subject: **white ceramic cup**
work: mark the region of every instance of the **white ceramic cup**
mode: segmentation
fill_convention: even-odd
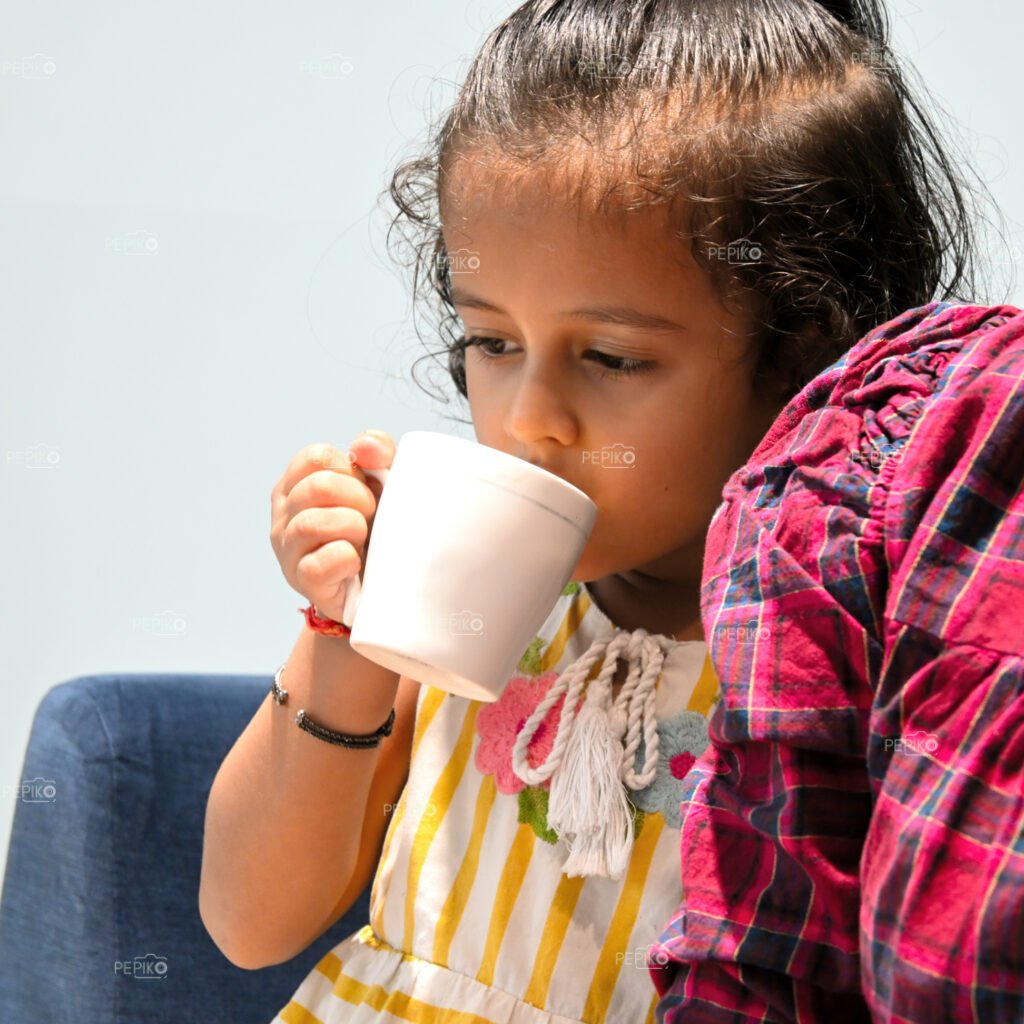
[[[544,469],[488,446],[437,432],[409,431],[401,437],[390,470],[361,470],[383,483],[360,582],[358,575],[349,579],[341,622],[351,628],[350,645],[366,658],[417,681],[468,698],[489,702],[497,699],[570,579],[596,520],[597,506],[583,491]]]

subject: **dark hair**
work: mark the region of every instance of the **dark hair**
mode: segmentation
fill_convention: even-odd
[[[724,306],[739,292],[753,299],[759,328],[755,379],[787,399],[871,329],[911,308],[939,299],[975,302],[975,239],[969,202],[974,198],[960,174],[967,161],[949,157],[930,118],[906,85],[904,71],[888,45],[889,25],[880,0],[528,0],[491,32],[472,64],[455,102],[432,131],[425,151],[398,164],[386,191],[398,208],[386,236],[389,250],[412,274],[414,323],[419,299],[434,313],[442,348],[421,358],[447,357],[447,370],[463,398],[467,397],[464,340],[452,300],[450,269],[440,219],[458,160],[471,157],[475,168],[492,167],[503,191],[536,179],[594,212],[619,216],[646,205],[667,204],[674,230],[706,273]]]

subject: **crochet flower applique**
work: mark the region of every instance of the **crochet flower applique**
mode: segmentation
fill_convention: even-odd
[[[518,794],[527,785],[513,771],[512,752],[517,736],[548,690],[557,673],[549,672],[532,678],[521,674],[513,675],[499,699],[480,708],[476,722],[476,730],[480,737],[475,756],[476,767],[483,773],[494,776],[497,789],[504,794]],[[536,767],[545,761],[553,746],[564,701],[564,696],[549,710],[527,747],[527,760],[531,767]],[[549,789],[550,780],[546,780],[542,786]]]
[[[479,740],[475,754],[476,767],[484,774],[493,775],[498,792],[519,797],[519,821],[530,825],[541,839],[552,844],[558,841],[558,833],[548,825],[547,816],[550,778],[537,786],[527,785],[513,770],[512,753],[518,735],[557,677],[558,672],[550,671],[534,677],[518,674],[512,677],[499,699],[481,708],[475,721]],[[656,775],[651,784],[637,791],[626,789],[627,797],[633,808],[633,835],[639,835],[647,812],[662,813],[672,827],[680,827],[679,809],[683,780],[697,758],[708,745],[707,722],[703,715],[693,711],[683,711],[673,717],[658,723],[659,753]],[[564,701],[562,696],[548,712],[527,747],[527,760],[532,768],[544,763],[553,746]],[[641,737],[635,760],[638,771],[646,760],[646,745]]]
[[[481,708],[476,719],[476,730],[480,738],[475,752],[475,764],[482,774],[493,775],[498,792],[518,796],[518,821],[531,826],[539,838],[550,844],[558,842],[558,833],[548,825],[547,816],[550,778],[537,786],[528,785],[514,772],[512,753],[518,735],[559,673],[550,671],[536,676],[518,674],[512,677],[499,699]],[[553,705],[533,736],[527,748],[527,761],[533,769],[543,763],[553,746],[564,701],[564,695]]]
[[[704,715],[692,710],[684,710],[672,717],[658,722],[657,729],[659,742],[658,763],[654,780],[645,788],[627,793],[634,806],[648,812],[661,812],[671,827],[681,828],[680,806],[685,777],[709,743],[708,724]],[[637,766],[642,766],[646,758],[646,745],[642,736],[636,757]]]
[[[545,797],[550,788],[550,777],[541,786],[530,787],[514,773],[512,761],[512,752],[518,735],[559,674],[555,671],[542,672],[542,655],[547,642],[538,635],[526,649],[518,665],[520,672],[512,677],[498,700],[481,707],[476,722],[476,731],[480,738],[475,755],[476,767],[484,774],[493,775],[499,792],[514,795],[528,789],[536,791],[520,801],[520,821],[527,812],[533,819],[540,813],[546,822]],[[564,702],[564,695],[552,707],[536,731],[527,748],[527,761],[533,769],[543,763],[553,747]],[[570,581],[562,591],[562,596],[573,596],[579,589],[579,583]],[[555,842],[556,836],[547,840]]]

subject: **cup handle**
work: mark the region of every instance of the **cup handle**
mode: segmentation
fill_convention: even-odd
[[[361,595],[362,587],[358,572],[348,581],[345,602],[342,614],[342,624],[351,629]],[[359,467],[365,475],[376,479],[381,483],[382,487],[386,485],[390,470],[386,469],[375,470]],[[369,544],[364,554],[364,570]]]

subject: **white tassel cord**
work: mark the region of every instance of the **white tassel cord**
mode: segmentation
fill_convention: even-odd
[[[625,735],[626,741],[622,755],[621,768],[622,779],[631,790],[643,789],[654,781],[658,765],[659,741],[655,709],[657,680],[661,673],[666,653],[661,642],[655,636],[647,635],[643,639],[640,663],[634,667],[619,693],[613,713],[617,719],[624,719],[624,727],[618,735]],[[646,756],[643,770],[638,774],[635,769],[635,757],[642,731]]]
[[[615,635],[607,647],[605,661],[597,677],[589,682],[584,702],[576,718],[560,769],[552,778],[547,821],[564,841],[570,852],[561,869],[569,876],[597,875],[614,878],[620,877],[628,861],[627,853],[632,844],[632,812],[620,779],[621,747],[610,720],[612,683],[620,651],[632,642],[628,633]]]
[[[620,879],[631,857],[633,843],[632,810],[622,783],[640,790],[654,779],[658,753],[657,723],[654,712],[656,684],[664,658],[660,641],[640,629],[603,635],[555,680],[524,726],[513,749],[513,769],[519,777],[532,786],[552,778],[547,819],[570,850],[562,870],[569,876],[595,875]],[[566,696],[553,747],[543,764],[531,769],[527,760],[527,747],[542,720],[564,692]],[[631,670],[612,706],[612,683],[620,654],[624,650]],[[600,673],[589,685],[583,705],[576,715],[577,703],[593,664],[603,655],[605,660]],[[634,762],[641,732],[646,740],[645,770],[637,775]],[[622,746],[623,736],[628,737],[625,751]]]
[[[564,766],[552,782],[551,804],[557,804],[556,791],[565,793],[570,807],[577,812],[560,818],[570,838],[570,854],[562,868],[569,876],[594,874],[620,879],[630,860],[635,839],[633,832],[633,811],[621,783],[626,779],[632,789],[639,789],[653,781],[658,761],[657,721],[655,715],[656,683],[663,660],[658,643],[642,629],[628,635],[627,662],[631,668],[613,706],[608,707],[618,650],[608,649],[612,666],[607,674],[607,693],[593,681],[590,685],[600,694],[593,703],[588,699],[580,713]],[[643,729],[648,745],[644,772],[638,777],[634,769],[635,752]],[[633,737],[628,758],[620,743],[627,732]],[[549,823],[559,831],[559,807],[552,816],[549,804]],[[598,785],[613,790],[614,794],[587,784],[590,778],[598,779]]]
[[[513,768],[516,775],[528,785],[538,786],[548,779],[559,767],[568,741],[578,702],[591,667],[602,655],[608,639],[596,639],[591,647],[553,681],[546,695],[537,706],[518,735],[512,752]],[[553,746],[546,759],[535,768],[528,764],[527,750],[532,738],[549,711],[564,693],[565,699],[559,721]]]

